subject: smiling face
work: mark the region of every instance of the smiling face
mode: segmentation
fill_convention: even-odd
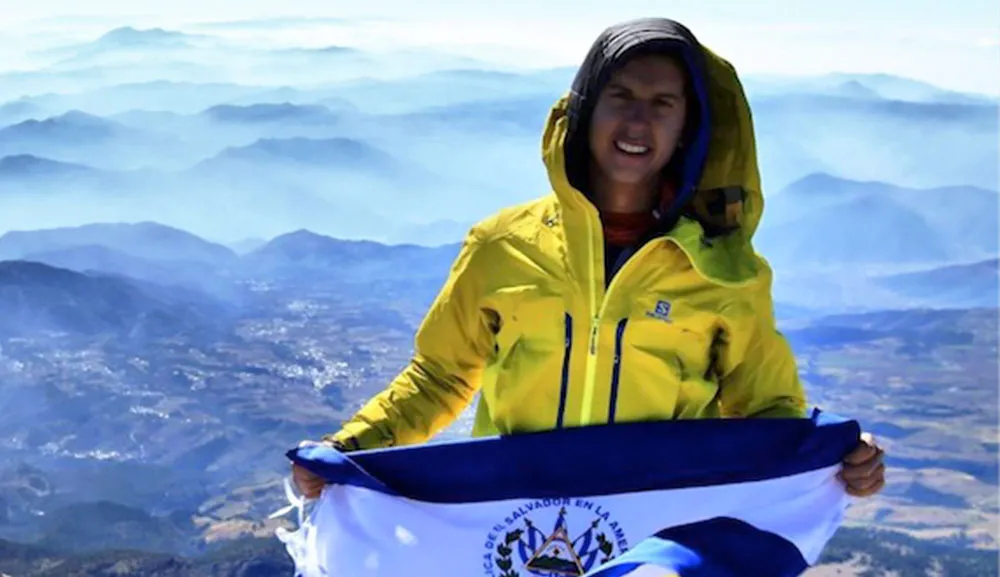
[[[590,124],[589,143],[593,161],[595,184],[607,188],[618,188],[622,186],[654,185],[675,151],[684,129],[687,106],[685,95],[685,74],[681,65],[674,59],[664,55],[650,55],[633,59],[615,73],[601,91]]]

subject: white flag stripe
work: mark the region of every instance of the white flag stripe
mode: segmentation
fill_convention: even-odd
[[[510,532],[523,528],[526,519],[545,533],[553,532],[560,508],[565,508],[570,540],[577,538],[595,519],[619,552],[669,526],[684,525],[718,517],[736,518],[793,542],[808,563],[813,563],[840,522],[848,498],[835,478],[836,466],[818,470],[765,481],[604,496],[538,500],[523,499],[461,504],[425,503],[352,486],[328,486],[304,528],[285,537],[286,542],[322,536],[315,544],[315,560],[295,559],[300,566],[312,565],[325,567],[331,577],[374,577],[402,575],[499,575],[495,562],[497,544]],[[303,577],[319,577],[320,573],[304,573]],[[309,547],[295,547],[299,552]]]

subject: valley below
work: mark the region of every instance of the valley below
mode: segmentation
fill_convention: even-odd
[[[92,258],[74,270],[27,259],[0,261],[0,311],[15,321],[0,327],[0,406],[5,417],[0,424],[0,572],[10,575],[279,575],[291,567],[273,532],[279,526],[292,527],[291,516],[270,520],[268,515],[286,504],[281,481],[289,469],[284,453],[299,442],[331,431],[393,378],[409,359],[413,333],[444,278],[457,247],[428,248],[337,240],[300,230],[242,255],[207,250],[190,236],[184,262],[138,254],[104,260],[105,269],[127,269],[134,276],[92,269]],[[938,308],[888,310],[850,315],[792,310],[778,323],[793,345],[812,405],[859,420],[888,450],[889,484],[881,496],[855,503],[818,571],[850,567],[857,574],[925,575],[905,567],[932,569],[945,559],[955,567],[945,575],[984,575],[983,566],[995,572],[1000,516],[997,501],[997,308]],[[434,441],[468,435],[473,406]],[[211,269],[211,275],[180,275],[180,271]],[[105,251],[126,250],[107,239]]]

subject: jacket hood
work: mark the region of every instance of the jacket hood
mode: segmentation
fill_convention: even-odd
[[[741,231],[741,236],[749,241],[759,224],[763,208],[750,108],[736,72],[731,64],[702,45],[686,27],[674,20],[649,18],[620,23],[604,30],[595,41],[579,69],[570,91],[556,102],[550,111],[542,138],[542,153],[552,186],[560,201],[572,205],[588,202],[588,180],[590,156],[587,134],[595,103],[601,90],[615,71],[633,57],[653,53],[668,53],[679,57],[687,68],[690,95],[694,97],[685,129],[685,146],[677,151],[668,166],[680,176],[676,200],[662,219],[663,227],[670,229],[685,217],[698,222],[709,236],[724,235]]]

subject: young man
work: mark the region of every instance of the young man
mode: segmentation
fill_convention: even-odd
[[[540,200],[503,210],[471,229],[446,283],[417,332],[415,357],[393,382],[325,441],[348,451],[424,442],[453,421],[481,390],[474,435],[508,434],[631,420],[730,418],[804,418],[807,404],[790,347],[774,327],[770,268],[752,249],[751,238],[762,215],[762,199],[750,111],[736,72],[727,62],[700,45],[685,27],[667,19],[647,19],[619,24],[602,32],[579,70],[570,94],[556,103],[547,119],[542,149],[553,192]],[[842,475],[852,495],[870,495],[880,490],[885,480],[881,451],[867,439],[848,457]],[[296,466],[293,476],[306,496],[318,496],[323,481]]]

